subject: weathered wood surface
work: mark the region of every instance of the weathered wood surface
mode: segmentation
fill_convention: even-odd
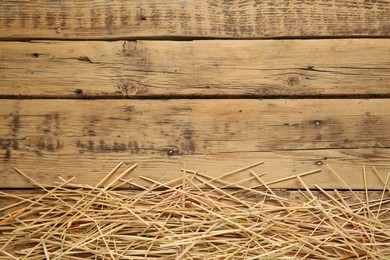
[[[383,175],[389,170],[390,156],[390,104],[387,99],[313,100],[184,100],[0,100],[0,130],[1,142],[0,187],[31,187],[30,183],[13,171],[14,165],[42,182],[49,183],[58,180],[59,175],[66,177],[76,175],[81,183],[95,183],[120,161],[141,164],[133,173],[136,182],[138,174],[167,181],[180,176],[180,168],[184,166],[195,171],[196,167],[214,176],[261,161],[266,163],[256,168],[258,172],[266,172],[265,180],[269,181],[323,167],[323,172],[304,178],[310,186],[319,183],[325,188],[345,188],[323,164],[330,163],[354,189],[364,188],[361,165],[376,166]],[[384,187],[370,169],[368,187],[372,189]],[[274,184],[279,188],[301,187],[297,180]],[[231,177],[238,180],[249,174],[245,172]]]
[[[252,97],[259,96],[286,95],[287,96],[306,95],[347,95],[390,94],[390,39],[341,39],[337,40],[277,40],[241,41],[228,40],[218,41],[127,41],[105,42],[94,41],[78,42],[58,42],[54,41],[34,42],[0,42],[0,95],[16,96],[77,97],[98,97],[187,96],[243,95]]]
[[[237,1],[212,0],[192,1],[166,0],[150,1],[129,1],[123,0],[107,1],[103,0],[63,1],[38,0],[34,1],[0,1],[0,37],[4,39],[16,38],[23,39],[36,38],[43,39],[106,39],[154,37],[190,37],[241,38],[301,37],[336,37],[373,36],[388,37],[390,33],[390,1],[386,0],[376,1],[354,0],[320,0],[316,1],[306,0],[267,0],[263,1],[253,0]]]

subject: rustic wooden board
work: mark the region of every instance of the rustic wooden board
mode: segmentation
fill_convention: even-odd
[[[53,41],[35,42],[0,42],[0,57],[2,61],[0,73],[0,95],[16,96],[77,97],[98,97],[187,96],[222,96],[226,95],[247,96],[272,96],[276,95],[295,96],[304,96],[390,94],[390,39],[341,39],[337,40],[282,40],[236,41],[232,40],[214,41],[128,41],[105,42],[85,41],[57,42]]]
[[[268,172],[264,179],[269,181],[323,167],[323,173],[305,177],[309,185],[319,183],[325,188],[345,188],[330,172],[323,163],[329,163],[356,189],[364,188],[361,165],[375,166],[384,174],[389,170],[390,154],[390,104],[388,99],[354,100],[315,100],[311,99],[299,100],[188,100],[0,100],[0,130],[1,142],[0,187],[32,187],[30,183],[13,171],[12,167],[17,166],[42,182],[51,183],[60,175],[65,177],[76,175],[81,183],[95,183],[121,160],[129,164],[137,162],[141,164],[134,173],[134,180],[139,182],[138,175],[171,180],[181,175],[180,168],[184,166],[193,170],[199,168],[214,176],[264,160],[265,165],[255,168],[259,172]],[[370,169],[369,189],[379,189],[383,186]],[[293,180],[274,185],[280,188],[300,188],[300,182]],[[236,180],[241,180],[246,173],[233,176]]]
[[[186,1],[172,0],[144,1],[131,1],[121,0],[107,1],[103,0],[63,1],[38,0],[34,1],[0,1],[0,37],[4,39],[16,38],[23,39],[27,38],[42,39],[112,39],[134,37],[138,38],[147,37],[192,37],[243,38],[298,37],[319,37],[390,36],[390,4],[388,0],[376,1],[354,0],[320,0],[316,1],[304,0],[266,0],[262,1],[254,0],[241,1],[237,0],[228,1],[220,0]]]

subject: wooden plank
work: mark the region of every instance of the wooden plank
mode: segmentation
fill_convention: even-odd
[[[163,182],[168,182],[181,176],[181,169],[185,167],[192,171],[199,168],[200,172],[216,177],[228,172],[248,166],[263,160],[264,164],[253,169],[258,173],[266,173],[263,180],[268,182],[321,168],[321,172],[304,177],[305,182],[312,188],[317,184],[324,188],[331,189],[335,188],[346,189],[345,185],[340,182],[324,164],[326,163],[336,170],[349,185],[353,189],[364,189],[362,166],[366,164],[368,175],[368,188],[377,190],[384,186],[372,170],[373,165],[380,172],[382,179],[386,179],[386,173],[390,171],[390,149],[341,149],[276,151],[272,152],[244,152],[207,154],[201,155],[181,155],[169,157],[165,152],[157,151],[153,154],[131,154],[131,151],[93,152],[85,152],[79,155],[76,147],[69,143],[68,152],[51,152],[43,151],[39,156],[35,152],[25,151],[11,151],[13,157],[7,160],[3,159],[0,167],[1,171],[0,188],[32,188],[32,183],[15,172],[12,168],[16,167],[43,184],[51,185],[59,180],[58,176],[65,178],[76,177],[79,183],[88,184],[96,184],[121,161],[125,161],[125,167],[129,167],[135,162],[139,166],[128,176],[135,182],[144,186],[149,184],[138,177],[141,176],[157,179]],[[274,184],[274,188],[290,189],[303,188],[296,178],[286,181]],[[247,171],[227,178],[231,181],[238,181],[251,177]],[[257,183],[253,180],[242,183],[243,186],[253,186]],[[4,150],[0,151],[4,154]]]
[[[192,37],[241,38],[300,37],[321,37],[390,36],[390,2],[386,0],[376,1],[354,0],[319,0],[315,1],[305,0],[266,0],[262,1],[254,0],[241,1],[237,0],[228,1],[220,0],[186,1],[170,0],[144,1],[131,1],[121,0],[107,1],[103,0],[63,1],[38,0],[34,1],[1,1],[0,8],[0,37],[4,39],[16,38],[21,39],[31,38],[38,39],[104,39],[156,37]]]
[[[389,99],[355,100],[314,100],[310,99],[300,100],[181,100],[2,100],[0,104],[0,130],[1,142],[0,187],[32,187],[30,183],[13,171],[12,167],[16,166],[41,182],[50,183],[58,179],[59,175],[66,177],[76,175],[81,183],[95,183],[120,161],[141,164],[134,173],[134,180],[141,183],[137,176],[142,175],[167,181],[180,176],[180,169],[183,165],[192,170],[198,168],[214,176],[261,161],[267,162],[255,170],[267,172],[265,180],[269,181],[323,167],[323,173],[305,177],[309,186],[319,182],[325,188],[345,188],[323,164],[330,163],[355,190],[364,188],[361,165],[376,166],[383,175],[389,170],[390,152],[390,118]],[[368,188],[377,189],[383,186],[370,168]],[[278,188],[296,188],[301,186],[296,179],[274,185]],[[231,177],[238,181],[249,174],[245,172]]]
[[[246,96],[305,95],[390,95],[390,39],[341,39],[339,40],[310,40],[208,41],[134,41],[98,42],[94,41],[60,42],[47,41],[41,42],[0,42],[0,57],[2,61],[0,73],[0,96],[93,97],[191,96],[222,96],[231,95]]]

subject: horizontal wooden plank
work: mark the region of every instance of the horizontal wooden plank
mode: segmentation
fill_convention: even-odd
[[[314,170],[321,169],[321,172],[304,177],[305,182],[312,188],[317,184],[324,188],[331,189],[335,188],[348,189],[331,172],[325,165],[326,162],[339,173],[352,189],[364,189],[362,166],[366,164],[368,175],[368,188],[377,190],[382,188],[383,184],[377,177],[372,167],[378,170],[382,179],[386,180],[386,173],[390,171],[390,149],[335,149],[298,151],[252,152],[221,153],[200,155],[184,155],[168,157],[164,152],[157,152],[151,155],[146,154],[134,155],[129,151],[101,152],[78,154],[77,150],[70,145],[68,152],[52,152],[42,151],[40,155],[27,151],[11,151],[13,157],[7,160],[3,159],[0,167],[1,171],[0,188],[30,188],[34,185],[11,168],[16,167],[43,184],[50,185],[60,180],[59,176],[66,178],[76,177],[78,183],[87,184],[96,184],[122,160],[128,168],[135,162],[139,166],[128,176],[137,184],[146,185],[151,184],[143,180],[139,176],[157,179],[163,182],[168,182],[181,176],[181,169],[185,167],[191,170],[199,169],[199,171],[213,177],[219,176],[231,171],[242,168],[260,161],[265,161],[263,165],[253,168],[258,173],[266,173],[262,179],[268,182]],[[289,189],[304,188],[296,178],[282,182],[273,184],[274,188]],[[243,180],[252,176],[247,171],[228,177],[231,182]],[[244,186],[253,186],[257,183],[253,180],[240,183]],[[135,187],[125,185],[124,187],[133,188]]]
[[[138,175],[171,180],[181,175],[180,168],[184,166],[193,170],[199,168],[213,176],[261,161],[267,162],[255,170],[267,172],[265,180],[269,181],[323,167],[325,172],[305,177],[309,186],[319,182],[326,188],[345,188],[329,171],[324,164],[329,162],[356,190],[364,187],[361,171],[361,165],[376,166],[383,175],[389,170],[390,154],[390,104],[388,99],[356,100],[314,100],[310,99],[300,100],[187,100],[2,100],[0,104],[0,130],[1,142],[0,187],[32,187],[30,183],[11,169],[16,166],[42,182],[51,183],[57,179],[59,175],[67,177],[75,175],[81,183],[96,182],[120,161],[141,164],[134,173],[135,181],[139,182]],[[370,169],[369,189],[384,187]],[[296,180],[274,184],[279,188],[296,188],[302,185]],[[240,181],[246,172],[231,177]]]
[[[98,42],[94,41],[60,42],[49,41],[39,42],[0,42],[0,57],[2,61],[0,73],[0,95],[44,96],[51,97],[101,97],[180,96],[218,96],[229,95],[264,96],[283,95],[287,96],[302,95],[347,95],[390,94],[390,39],[341,39],[337,40],[282,40],[236,41],[232,40],[214,41],[132,41]]]
[[[122,0],[106,1],[102,0],[64,1],[38,0],[34,1],[1,1],[0,6],[0,37],[8,39],[12,38],[67,39],[103,39],[155,37],[206,37],[229,38],[309,37],[390,36],[390,4],[388,0],[375,1],[353,0],[319,0],[315,1],[303,0],[263,0],[228,1],[220,0],[185,1],[172,0],[144,1],[130,1]]]

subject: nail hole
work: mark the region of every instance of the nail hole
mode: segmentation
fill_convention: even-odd
[[[173,156],[175,154],[174,150],[168,150],[167,154],[169,155],[167,156]]]
[[[32,56],[36,58],[40,57],[39,56],[39,54],[37,53],[33,53]]]
[[[75,93],[79,95],[83,94],[83,90],[81,89],[77,89],[76,88]]]
[[[147,20],[146,17],[142,16],[141,16],[140,20],[144,20],[143,21]]]

